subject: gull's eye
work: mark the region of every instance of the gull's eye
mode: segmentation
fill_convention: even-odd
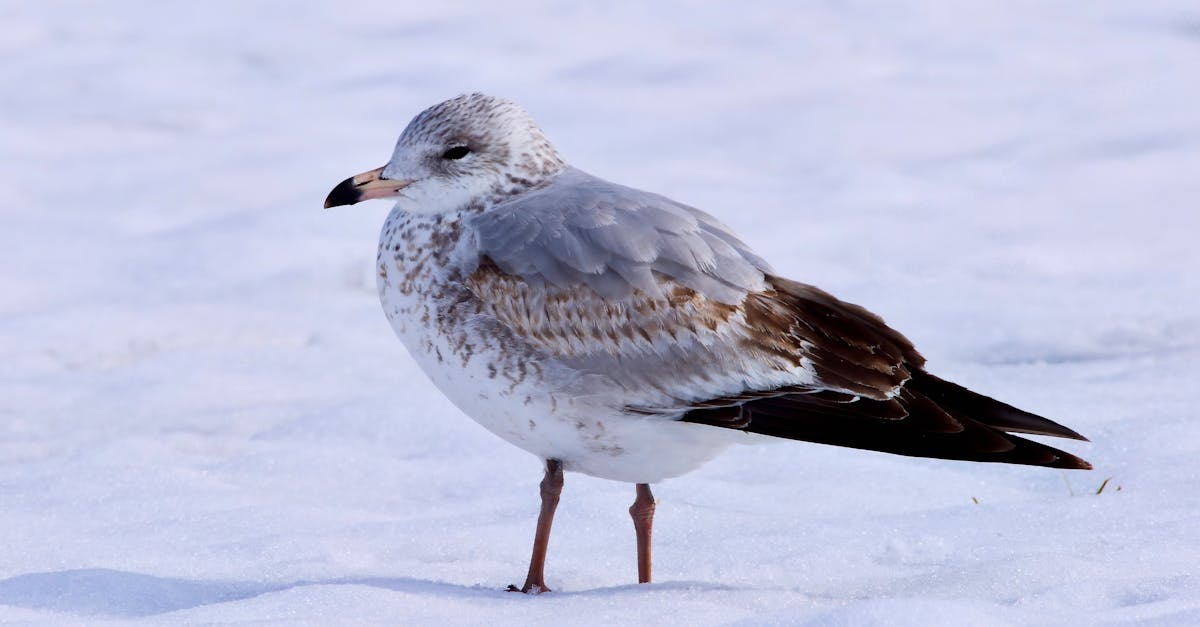
[[[472,151],[466,146],[455,146],[445,151],[442,156],[443,159],[454,160],[458,160],[463,158]]]

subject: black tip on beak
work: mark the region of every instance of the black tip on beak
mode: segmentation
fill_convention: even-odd
[[[330,192],[325,201],[324,206],[326,209],[338,206],[349,205],[353,205],[361,200],[362,192],[355,184],[354,177],[350,177],[340,183]]]

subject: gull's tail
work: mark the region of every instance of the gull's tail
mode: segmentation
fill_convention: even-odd
[[[1071,469],[1091,469],[1089,462],[1061,450],[1010,434],[1014,432],[1086,440],[1082,435],[1058,423],[1014,407],[916,369],[897,397],[881,401],[830,391],[782,391],[753,398],[743,395],[723,404],[719,398],[683,415],[684,421],[736,429],[778,437],[920,457],[1029,465]]]

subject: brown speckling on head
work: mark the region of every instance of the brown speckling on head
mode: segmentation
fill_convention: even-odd
[[[429,181],[471,189],[471,193],[442,208],[478,212],[490,205],[543,184],[565,167],[565,162],[528,113],[513,101],[477,93],[455,97],[428,108],[413,118],[398,139],[392,159],[383,171],[386,178],[416,180],[419,186]],[[447,149],[455,147],[467,150],[469,156],[459,159],[444,158]],[[428,210],[435,204],[426,192],[419,209]],[[401,197],[421,196],[421,191],[410,188]]]

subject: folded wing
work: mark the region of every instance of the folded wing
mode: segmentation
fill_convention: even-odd
[[[1009,434],[1015,432],[1084,439],[1071,429],[932,376],[909,340],[862,307],[846,303],[817,288],[780,278],[726,227],[707,214],[660,196],[610,183],[570,169],[546,187],[472,217],[469,225],[477,240],[480,258],[465,281],[486,315],[500,322],[538,351],[601,380],[626,401],[626,412],[795,439],[916,456],[1075,468],[1089,468],[1087,462],[1065,452]]]

